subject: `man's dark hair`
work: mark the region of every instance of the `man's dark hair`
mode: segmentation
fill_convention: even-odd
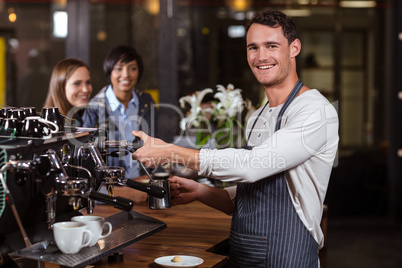
[[[111,83],[110,77],[113,69],[117,62],[121,59],[122,63],[127,63],[136,60],[138,65],[139,70],[139,74],[138,81],[139,82],[142,76],[144,68],[143,66],[143,62],[142,58],[135,49],[129,46],[123,45],[121,45],[114,48],[109,52],[104,61],[103,68],[109,83]]]
[[[256,12],[248,23],[246,27],[246,33],[252,24],[256,23],[268,26],[273,28],[282,27],[283,33],[289,44],[291,44],[297,37],[296,26],[292,19],[288,16],[281,12],[272,10],[265,10],[267,11]]]

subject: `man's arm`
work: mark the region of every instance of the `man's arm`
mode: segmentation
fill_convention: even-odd
[[[150,167],[162,165],[166,163],[178,163],[195,170],[199,171],[199,152],[198,150],[181,147],[171,144],[166,143],[159,139],[153,138],[140,131],[133,131],[133,135],[139,137],[145,143],[131,156],[135,159],[142,162],[146,166]],[[228,214],[232,214],[234,208],[232,200],[227,191],[223,189],[219,189],[202,184],[195,181],[174,176],[170,178],[171,184],[172,205],[186,204],[195,201],[199,201],[209,206]]]
[[[183,165],[186,167],[199,171],[199,150],[192,149],[188,148],[180,147],[173,144],[169,144],[159,139],[151,137],[141,131],[132,131],[133,135],[139,137],[143,142],[143,146],[138,149],[132,156],[134,160],[141,161],[145,166],[149,167],[153,167],[160,166],[167,163],[178,163]]]
[[[200,151],[192,149],[184,148],[155,139],[139,132],[133,132],[134,136],[139,136],[145,143],[142,149],[133,154],[133,158],[145,163],[150,166],[168,163],[178,163],[198,171],[201,176],[212,177],[224,181],[251,183],[275,174],[288,170],[301,164],[313,157],[332,166],[334,152],[337,142],[337,114],[332,105],[326,101],[319,99],[314,103],[301,102],[293,107],[287,115],[288,121],[282,128],[265,139],[251,150],[231,148],[221,150],[211,149],[204,149]]]
[[[234,206],[230,196],[226,190],[212,187],[202,184],[190,179],[182,178],[175,176],[170,178],[172,205],[180,205],[187,204],[194,201],[199,201],[211,207],[221,211],[229,215],[233,213]]]

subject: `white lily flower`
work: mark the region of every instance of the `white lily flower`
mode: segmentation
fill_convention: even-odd
[[[200,127],[200,125],[199,116],[190,115],[186,117],[181,119],[180,124],[180,129],[184,131],[192,127],[196,127],[196,128]]]
[[[181,119],[180,123],[180,127],[183,131],[187,131],[193,129],[197,130],[197,139],[199,143],[197,146],[203,146],[206,141],[212,137],[219,145],[232,147],[236,146],[240,147],[242,140],[242,131],[244,119],[241,118],[243,110],[246,109],[247,113],[246,117],[247,119],[255,109],[252,105],[250,100],[243,100],[241,89],[235,89],[233,84],[228,84],[226,88],[222,85],[217,85],[217,92],[213,97],[217,100],[203,102],[205,95],[214,91],[209,88],[195,92],[191,95],[180,98],[180,107],[185,108],[187,102],[191,106],[185,118]]]
[[[184,131],[187,129],[187,117],[185,117],[181,119],[180,122],[180,129]]]
[[[230,84],[225,88],[225,87],[221,85],[217,85],[217,91],[220,91],[213,96],[218,99],[220,101],[218,104],[217,109],[224,109],[225,113],[230,117],[233,117],[242,112],[244,107],[243,103],[243,99],[241,93],[242,89],[234,89],[234,85]]]
[[[191,107],[190,109],[190,113],[193,115],[197,115],[201,110],[201,105],[202,101],[206,94],[214,92],[213,91],[213,90],[209,88],[206,88],[205,90],[199,91],[196,92],[191,95],[185,96],[179,99],[180,104],[182,108],[185,108],[185,103],[189,103]]]

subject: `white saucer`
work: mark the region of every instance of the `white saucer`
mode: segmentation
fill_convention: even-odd
[[[185,267],[189,268],[192,267],[196,267],[202,264],[205,261],[201,258],[192,256],[180,255],[171,255],[173,256],[168,256],[160,257],[155,259],[154,262],[163,267],[169,268],[172,267]],[[183,258],[181,262],[172,262],[173,257],[179,257]]]

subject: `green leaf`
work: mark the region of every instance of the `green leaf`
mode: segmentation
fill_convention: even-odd
[[[210,138],[211,134],[209,133],[205,133],[204,131],[200,130],[199,130],[196,135],[196,140],[195,145],[196,143],[196,148],[199,149],[203,147],[208,141]]]

